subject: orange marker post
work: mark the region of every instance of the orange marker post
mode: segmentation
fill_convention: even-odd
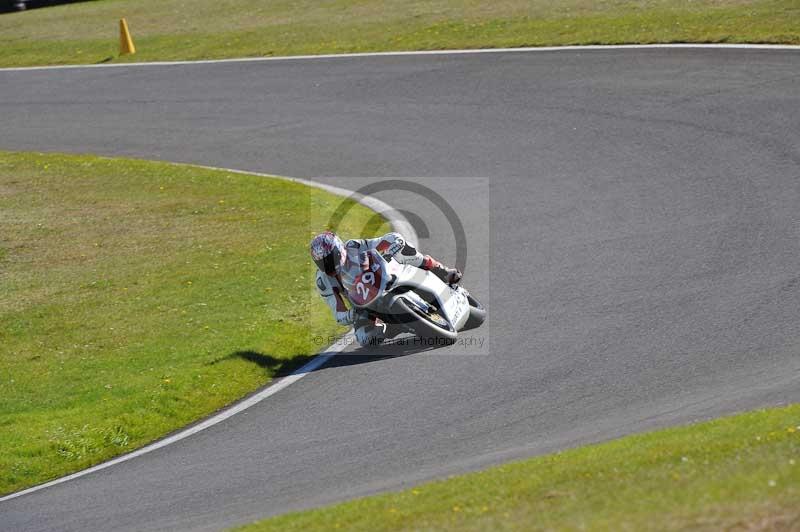
[[[136,50],[125,18],[121,18],[120,21],[120,55],[135,54]]]

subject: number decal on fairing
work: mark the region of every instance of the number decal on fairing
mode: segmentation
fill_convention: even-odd
[[[361,281],[356,284],[356,290],[358,294],[363,298],[361,299],[367,300],[369,295],[369,290],[365,284],[374,285],[375,278],[373,272],[367,271],[360,276]]]
[[[353,294],[354,302],[359,305],[366,305],[376,297],[380,290],[381,280],[381,276],[379,272],[365,271],[358,276],[355,280],[355,294]]]

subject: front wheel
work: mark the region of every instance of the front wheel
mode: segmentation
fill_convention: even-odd
[[[436,307],[428,304],[426,309],[412,299],[400,296],[397,300],[395,304],[403,314],[412,318],[405,324],[412,329],[416,335],[422,338],[428,338],[443,339],[451,343],[456,341],[457,336],[457,332],[451,330],[449,324]]]

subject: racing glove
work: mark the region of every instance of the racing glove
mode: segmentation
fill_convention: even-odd
[[[342,325],[347,326],[353,325],[355,318],[355,309],[351,308],[345,311],[337,311],[335,314],[335,318],[338,324]]]

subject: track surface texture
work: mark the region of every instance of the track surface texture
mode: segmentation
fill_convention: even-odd
[[[460,346],[424,352],[387,347],[382,358],[346,354],[242,414],[168,447],[90,475],[0,504],[0,530],[216,530],[269,515],[391,489],[508,460],[755,407],[800,401],[800,55],[797,51],[642,49],[327,59],[94,69],[0,72],[0,148],[96,153],[196,163],[310,178],[354,189],[370,181],[358,177],[413,177],[442,193],[460,216],[470,242],[465,285],[489,303],[491,320],[479,331],[490,343],[478,354]],[[452,230],[410,193],[388,191],[378,196],[398,208],[415,210],[430,231],[418,247],[453,262]]]

